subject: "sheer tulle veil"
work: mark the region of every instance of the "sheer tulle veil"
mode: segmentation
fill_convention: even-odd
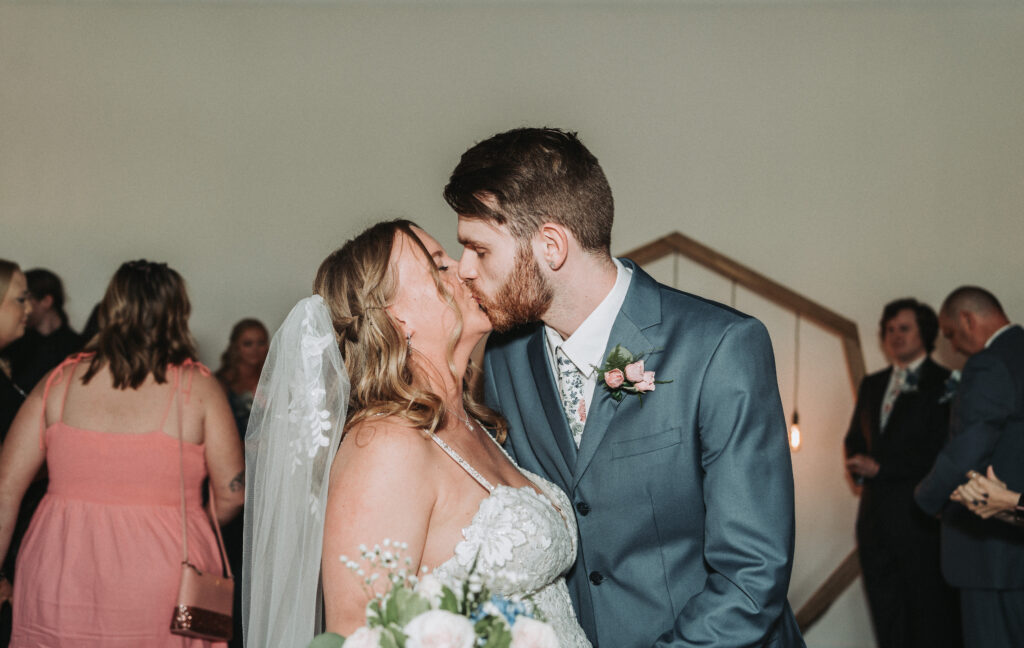
[[[335,337],[329,310],[319,294],[300,300],[274,335],[255,396],[246,436],[246,484],[242,586],[242,614],[245,645],[249,648],[304,648],[323,626],[320,569],[329,471],[344,428],[350,388],[349,379]]]

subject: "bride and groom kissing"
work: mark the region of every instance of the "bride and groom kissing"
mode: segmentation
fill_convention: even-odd
[[[493,594],[526,599],[555,631],[560,647],[804,646],[786,597],[792,563],[794,530],[792,473],[771,345],[763,324],[731,309],[659,284],[631,261],[610,256],[613,196],[598,161],[572,132],[527,127],[495,135],[464,152],[443,194],[457,215],[461,259],[452,259],[435,239],[409,221],[380,222],[347,243],[321,263],[313,295],[298,304],[274,338],[247,434],[246,568],[242,574],[246,646],[305,646],[318,626],[347,636],[365,623],[367,601],[387,582],[346,557],[385,538],[401,542],[411,569],[431,572],[444,583],[459,583],[473,573]],[[472,350],[489,333],[482,375],[484,404],[474,399]]]

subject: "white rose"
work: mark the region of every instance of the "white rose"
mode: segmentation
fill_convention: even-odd
[[[345,648],[379,648],[382,629],[378,628],[371,629],[365,626],[359,628],[345,640],[344,644]]]
[[[419,615],[413,619],[405,626],[404,631],[408,637],[405,648],[472,648],[476,639],[473,624],[467,618],[442,610],[432,610]]]
[[[559,648],[558,638],[553,628],[545,623],[525,616],[521,616],[516,619],[511,631],[512,637],[510,648]]]
[[[443,593],[443,585],[440,579],[432,574],[426,574],[420,578],[414,589],[415,593],[419,594],[428,600],[432,607],[436,607],[440,604]]]

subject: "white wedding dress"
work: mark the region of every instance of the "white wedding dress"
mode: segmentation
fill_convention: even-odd
[[[520,470],[543,494],[529,486],[518,488],[503,485],[493,486],[435,434],[433,440],[490,493],[481,503],[469,526],[461,530],[464,538],[456,547],[454,556],[434,569],[433,574],[449,586],[466,580],[473,567],[491,593],[523,601],[555,630],[561,648],[590,648],[591,644],[577,621],[563,574],[572,566],[576,556],[577,528],[568,497],[557,486],[528,471]]]

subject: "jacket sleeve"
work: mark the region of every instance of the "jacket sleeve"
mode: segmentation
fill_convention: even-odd
[[[868,454],[867,440],[864,435],[862,427],[862,421],[867,407],[866,388],[867,378],[861,380],[859,387],[857,398],[851,420],[844,442],[845,457],[848,458],[858,454]]]
[[[972,357],[964,368],[954,407],[950,438],[938,455],[932,469],[916,488],[915,498],[919,506],[930,515],[938,514],[947,503],[952,492],[967,479],[966,474],[970,469],[984,473],[1004,427],[1011,416],[1014,399],[1012,378],[1004,364],[992,354],[983,352]]]
[[[763,644],[789,610],[786,599],[792,564],[794,537],[793,481],[786,426],[778,391],[773,354],[767,332],[760,322],[752,318],[736,322],[726,330],[705,369],[701,385],[698,416],[705,511],[704,558],[709,569],[705,586],[684,605],[673,626],[658,639],[654,646],[755,646]]]

